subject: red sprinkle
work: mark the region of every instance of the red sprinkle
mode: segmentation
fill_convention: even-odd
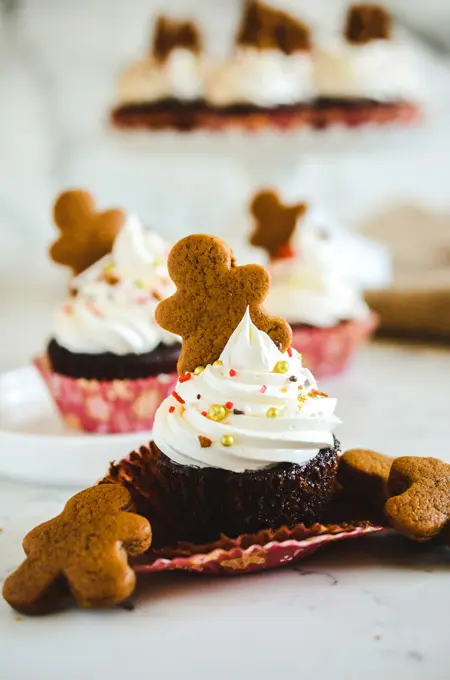
[[[185,402],[175,390],[174,392],[173,390],[172,395],[180,404],[184,404]]]
[[[229,375],[230,377],[234,377],[238,374],[237,373],[234,369],[230,369],[229,371]]]
[[[233,409],[234,405],[233,402],[229,401],[225,403],[225,407],[229,410]]]
[[[179,378],[179,382],[182,383],[186,382],[191,379],[191,373],[186,373],[186,374],[182,376]]]
[[[262,394],[266,392],[267,388],[267,386],[266,385],[262,385],[262,388],[261,386],[260,391]]]
[[[287,350],[287,353],[289,357],[292,357],[293,353],[292,349],[290,346]]]
[[[201,414],[201,415],[206,417],[207,416],[207,412],[206,411],[202,411]]]
[[[169,413],[173,413],[175,411],[175,407],[174,406],[170,406],[169,409]]]

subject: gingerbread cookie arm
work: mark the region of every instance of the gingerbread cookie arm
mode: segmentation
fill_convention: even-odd
[[[178,292],[162,301],[157,305],[155,311],[155,319],[159,326],[168,331],[176,335],[185,336],[188,328],[195,324],[195,309],[192,309],[192,314],[188,320],[184,311],[183,300]]]
[[[150,548],[152,540],[152,531],[149,522],[144,518],[132,512],[127,512],[118,517],[117,535],[118,539],[123,545],[127,553],[131,556],[139,555],[145,552]]]

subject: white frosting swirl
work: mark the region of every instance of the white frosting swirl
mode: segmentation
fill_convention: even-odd
[[[313,65],[311,52],[307,51],[287,55],[278,50],[262,50],[252,47],[238,47],[233,58],[224,62],[215,68],[206,82],[205,99],[214,106],[221,107],[241,103],[251,104],[264,107],[272,107],[306,101],[314,97],[313,76]]]
[[[206,66],[204,58],[185,48],[176,48],[168,55],[167,59],[161,62],[152,57],[132,64],[121,73],[117,86],[117,99],[119,104],[127,104],[152,102],[167,98],[175,98],[181,100],[193,100],[203,97],[203,83]]]
[[[188,380],[183,376],[178,382],[175,395],[165,400],[157,411],[153,432],[153,439],[162,452],[178,464],[220,468],[236,472],[261,469],[283,462],[301,464],[313,458],[321,448],[333,446],[334,440],[332,430],[340,421],[334,414],[336,400],[316,392],[316,382],[310,371],[302,366],[301,357],[294,349],[282,354],[267,335],[254,327],[248,310],[222,352],[219,365],[209,365],[199,375],[191,374]],[[226,407],[226,417],[219,422],[206,415],[212,405],[221,405]],[[281,361],[287,363],[288,369],[285,373],[274,372],[275,365]],[[224,435],[231,435],[234,443],[226,447],[221,440]],[[210,446],[201,448],[199,436],[207,437],[211,442]],[[268,409],[277,409],[277,417],[267,417]]]
[[[309,209],[305,216],[300,218],[292,241],[293,257],[276,260],[271,263],[271,288],[265,304],[269,313],[282,316],[292,323],[301,323],[319,327],[330,327],[344,320],[353,320],[366,318],[369,314],[369,310],[363,298],[360,280],[348,266],[348,260],[340,257],[340,247],[339,240],[325,225],[322,219]]]
[[[177,337],[160,328],[154,319],[154,311],[159,301],[175,292],[165,264],[170,246],[156,234],[143,228],[136,217],[132,215],[127,220],[116,239],[111,254],[106,256],[73,280],[73,287],[78,293],[58,309],[55,315],[53,336],[60,345],[73,352],[93,354],[111,352],[118,355],[148,353],[162,343],[169,345],[177,342]]]
[[[381,101],[404,100],[417,100],[420,95],[420,86],[418,77],[419,69],[415,67],[412,53],[408,47],[394,40],[375,40],[363,45],[353,45],[342,41],[327,49],[319,50],[314,56],[314,80],[319,96],[325,97],[356,98],[367,98]]]

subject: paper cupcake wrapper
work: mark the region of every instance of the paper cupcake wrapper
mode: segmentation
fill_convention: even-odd
[[[176,549],[149,551],[134,567],[136,572],[186,571],[209,575],[236,575],[262,571],[292,564],[308,557],[327,544],[341,540],[357,538],[383,531],[384,527],[367,523],[359,525],[326,525],[316,524],[308,528],[303,525],[299,525],[293,529],[282,528],[275,531],[266,530],[254,535],[243,535],[233,540],[223,537],[216,543],[208,546],[181,545]]]
[[[177,381],[177,374],[172,374],[133,380],[124,380],[102,381],[68,377],[53,372],[46,357],[39,357],[34,362],[46,384],[57,407],[67,426],[71,429],[99,434],[122,433],[152,429],[156,410],[163,400],[171,393]]]
[[[303,364],[308,367],[316,377],[321,377],[335,375],[345,370],[356,351],[373,333],[378,325],[378,317],[372,313],[367,319],[359,321],[351,321],[328,328],[293,328],[292,346],[303,354]]]
[[[371,125],[377,126],[413,124],[422,118],[421,108],[413,102],[369,102],[351,106],[345,106],[339,103],[323,105],[299,105],[295,107],[281,107],[272,111],[268,110],[257,110],[239,113],[235,112],[217,111],[212,108],[200,107],[188,111],[178,110],[161,110],[153,111],[143,106],[131,105],[115,108],[111,114],[111,122],[116,127],[125,129],[172,130],[183,132],[191,132],[197,130],[205,130],[219,132],[228,130],[259,131],[269,130],[288,131],[303,128],[322,130],[337,126],[355,128]]]

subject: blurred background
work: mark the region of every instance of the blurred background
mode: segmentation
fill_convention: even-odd
[[[76,185],[91,190],[101,206],[120,206],[137,212],[144,222],[173,240],[192,230],[225,234],[236,242],[248,227],[244,212],[250,196],[260,184],[275,183],[285,196],[312,200],[350,229],[366,231],[389,242],[399,251],[425,250],[436,234],[436,251],[447,253],[450,266],[450,202],[449,191],[450,151],[450,5],[447,0],[393,0],[387,2],[415,49],[424,86],[427,120],[417,129],[380,132],[334,130],[323,134],[306,131],[296,136],[295,143],[268,137],[259,141],[240,137],[233,143],[217,136],[137,135],[131,139],[107,128],[107,119],[117,74],[126,63],[145,54],[150,41],[152,20],[159,11],[198,19],[209,51],[223,55],[230,47],[242,5],[241,0],[76,0],[0,0],[0,308],[5,351],[0,359],[0,368],[22,364],[36,349],[36,343],[48,328],[48,317],[55,299],[66,291],[57,284],[65,275],[49,265],[46,250],[55,233],[51,220],[51,207],[58,190]],[[312,24],[314,33],[323,40],[337,29],[344,4],[341,0],[277,0],[278,5],[294,9]]]

